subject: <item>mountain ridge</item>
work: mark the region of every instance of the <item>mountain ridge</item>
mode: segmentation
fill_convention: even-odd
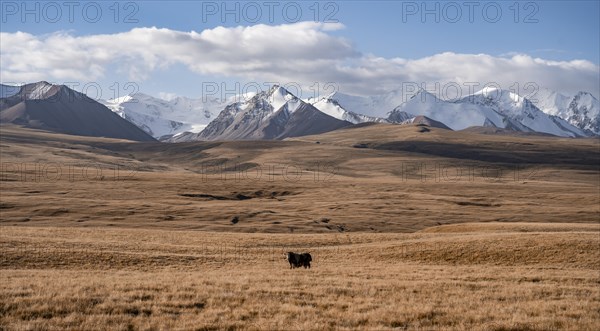
[[[202,131],[193,135],[187,134],[172,137],[169,141],[174,142],[201,140],[259,140],[268,139],[277,140],[292,137],[326,132],[351,125],[350,122],[339,120],[324,113],[292,94],[281,86],[274,85],[271,89],[257,93],[248,101],[237,102],[229,105]]]
[[[444,100],[421,88],[410,92],[395,90],[383,94],[365,97],[347,94],[337,91],[324,96],[302,100],[277,84],[242,100],[239,96],[225,100],[214,98],[210,100],[191,99],[179,96],[166,100],[139,92],[135,94],[100,102],[116,114],[160,141],[221,140],[233,140],[282,139],[291,135],[310,133],[363,123],[388,123],[403,124],[419,122],[417,117],[421,116],[454,130],[483,126],[529,133],[539,132],[564,137],[600,136],[600,103],[590,92],[579,92],[572,96],[566,96],[554,91],[543,89],[533,96],[525,97],[511,91],[488,87],[456,100]],[[33,100],[52,97],[59,90],[45,81],[32,84],[27,84],[28,88],[18,95]],[[14,94],[15,86],[2,85],[2,95]],[[314,126],[313,130],[305,125],[299,114]],[[293,129],[291,125],[303,127],[303,130]],[[304,110],[298,114],[294,114],[297,109]],[[315,110],[324,116],[312,114]],[[328,125],[320,125],[322,120]]]
[[[64,85],[56,85],[43,81],[35,83],[27,84],[20,87],[19,92],[5,98],[0,98],[0,123],[9,123],[57,132],[77,135],[116,138],[138,141],[155,141],[155,139],[133,124],[119,116],[103,105],[90,98],[85,94],[75,91]]]

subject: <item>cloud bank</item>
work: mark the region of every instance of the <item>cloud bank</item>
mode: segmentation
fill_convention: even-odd
[[[187,32],[155,27],[137,28],[122,33],[78,36],[65,32],[37,35],[21,32],[0,34],[0,75],[3,82],[28,82],[41,80],[58,81],[92,81],[110,76],[115,67],[121,72],[125,72],[132,81],[150,80],[153,71],[179,64],[198,74],[213,75],[249,81],[296,82],[307,86],[315,82],[334,82],[345,92],[362,94],[377,93],[397,88],[404,82],[426,83],[430,86],[437,82],[442,85],[452,82],[462,85],[472,82],[486,83],[493,82],[508,90],[518,82],[520,89],[529,82],[551,89],[569,93],[581,90],[594,92],[600,90],[598,65],[585,60],[552,61],[521,54],[512,54],[508,56],[495,56],[487,54],[461,54],[447,52],[418,59],[384,58],[359,52],[350,40],[335,35],[333,31],[345,28],[341,23],[300,22],[295,24],[242,26],[229,28],[218,27],[197,32]]]

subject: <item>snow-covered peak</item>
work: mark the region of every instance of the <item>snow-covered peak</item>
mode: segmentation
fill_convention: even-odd
[[[438,98],[433,94],[421,88],[415,94],[411,96],[407,102],[412,100],[413,101],[425,103],[438,103],[442,102],[442,100]]]
[[[596,135],[600,135],[600,101],[588,92],[580,92],[575,95],[569,104],[563,118],[572,124],[588,132]]]
[[[60,90],[60,86],[51,84],[46,81],[41,81],[36,83],[28,84],[22,86],[20,92],[19,92],[22,98],[28,100],[35,100],[46,99],[52,96]]]
[[[135,99],[134,98],[132,95],[128,95],[108,100],[106,101],[115,104],[120,104],[126,102],[130,102]]]
[[[270,90],[267,97],[269,103],[273,108],[274,112],[278,110],[285,104],[289,101],[297,99],[296,97],[284,88],[278,85],[274,85]]]
[[[575,101],[581,106],[588,106],[588,109],[595,108],[595,111],[593,115],[598,115],[598,109],[594,106],[598,105],[598,99],[597,99],[590,93],[581,91],[576,94],[573,99]]]
[[[486,87],[486,88],[465,97],[457,101],[459,103],[470,103],[489,107],[502,114],[509,116],[520,116],[526,113],[537,111],[536,107],[528,100],[513,92],[492,87]]]
[[[582,130],[589,135],[600,135],[600,102],[591,93],[582,91],[570,96],[562,94],[558,92],[547,89],[540,89],[532,96],[531,100],[540,110],[549,115],[557,117],[562,119],[568,123]]]
[[[355,124],[367,122],[385,122],[386,120],[382,118],[361,114],[344,108],[344,106],[337,99],[345,99],[347,104],[352,104],[352,102],[347,102],[348,100],[347,96],[338,92],[333,92],[323,97],[313,98],[309,98],[306,102],[312,105],[320,111],[328,115],[337,119],[347,121]]]
[[[467,97],[481,96],[488,100],[497,104],[513,104],[521,107],[526,99],[514,92],[493,87],[488,86],[482,89]]]
[[[503,123],[500,127],[515,129],[522,131],[531,131],[547,133],[558,136],[569,137],[583,136],[586,134],[578,128],[566,122],[559,121],[555,118],[544,113],[537,107],[530,100],[510,91],[493,88],[486,88],[473,94],[456,101],[456,103],[471,104],[490,109],[504,117]]]
[[[572,99],[572,96],[567,96],[557,92],[544,88],[537,91],[529,98],[531,102],[535,104],[538,108],[547,114],[561,117],[565,114],[562,113],[567,109],[569,104]]]
[[[48,92],[53,86],[53,85],[45,81],[40,81],[42,82],[35,83],[29,86],[28,88],[29,98],[31,99],[42,98],[44,94]]]
[[[216,98],[207,100],[186,98],[188,97],[173,96],[170,100],[166,100],[138,92],[132,95],[128,95],[110,100],[101,100],[99,101],[117,114],[135,124],[156,138],[159,138],[166,135],[173,135],[187,131],[196,133],[202,131],[210,121],[217,117],[219,112],[225,108],[226,102]]]
[[[275,85],[268,89],[255,94],[250,98],[242,97],[238,98],[233,102],[229,103],[218,116],[216,120],[223,123],[234,120],[240,116],[244,117],[240,121],[244,122],[253,121],[260,123],[267,121],[274,114],[281,110],[291,114],[297,110],[304,102],[282,87]]]
[[[357,123],[356,121],[362,122],[367,121],[373,121],[377,122],[384,121],[383,118],[387,117],[388,113],[398,106],[411,98],[417,91],[409,91],[399,88],[383,94],[368,96],[354,95],[336,91],[325,96],[314,98],[310,98],[306,101],[320,110],[331,116]],[[349,116],[344,114],[350,114]]]
[[[439,99],[434,95],[422,89],[421,89],[407,101],[399,105],[388,115],[388,121],[395,123],[403,123],[414,117],[423,116],[443,123],[450,128],[454,130],[460,130],[472,126],[479,126],[483,125],[487,122],[495,126],[502,126],[502,116],[488,108],[469,104],[463,104],[447,102]]]
[[[493,94],[495,95],[499,93],[502,93],[502,90],[492,86],[487,86],[482,89],[472,94],[475,95],[483,95],[486,97],[488,97]]]

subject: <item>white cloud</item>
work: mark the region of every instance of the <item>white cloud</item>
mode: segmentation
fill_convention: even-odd
[[[90,81],[110,76],[109,67],[125,73],[134,81],[149,79],[153,71],[179,64],[198,74],[214,75],[243,80],[289,82],[296,82],[308,85],[314,82],[335,82],[343,91],[353,93],[376,93],[399,87],[403,82],[434,83],[494,82],[507,89],[518,83],[521,88],[528,82],[534,82],[540,86],[568,93],[583,90],[594,92],[600,89],[598,65],[584,60],[552,61],[515,53],[503,56],[495,56],[484,54],[460,54],[448,52],[418,59],[384,58],[359,53],[349,40],[330,34],[330,31],[342,29],[343,24],[302,22],[273,26],[260,24],[246,27],[218,27],[198,32],[187,32],[155,28],[136,28],[123,33],[77,36],[64,32],[36,36],[21,32],[0,34],[0,73],[3,81]]]
[[[103,68],[114,63],[118,64],[122,70],[128,72],[131,79],[140,80],[146,79],[152,70],[167,67],[175,63],[182,63],[198,73],[222,74],[229,75],[236,74],[243,75],[255,72],[268,70],[274,62],[281,61],[292,62],[298,60],[323,59],[334,59],[358,55],[347,40],[331,36],[323,32],[341,28],[340,24],[303,22],[276,26],[260,25],[230,28],[218,27],[198,33],[193,31],[185,32],[154,28],[136,28],[124,33],[95,35],[76,37],[64,32],[38,36],[21,32],[0,34],[0,41],[2,72],[2,79],[8,81],[12,80],[23,81],[42,79],[64,80],[68,78],[77,80],[102,78],[106,73]]]

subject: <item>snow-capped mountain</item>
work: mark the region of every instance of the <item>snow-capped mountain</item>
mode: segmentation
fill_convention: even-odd
[[[600,101],[591,94],[587,92],[580,92],[573,96],[568,96],[546,89],[541,89],[532,96],[531,100],[540,110],[549,115],[558,117],[575,126],[589,134],[594,135],[600,135]]]
[[[155,138],[159,138],[164,135],[172,134],[191,129],[191,125],[185,123],[167,119],[163,113],[171,109],[169,104],[158,99],[139,93],[133,96],[126,96],[121,98],[103,101],[104,105],[123,118],[134,124]]]
[[[500,127],[506,127],[503,123],[504,117],[494,111],[490,108],[468,103],[457,103],[447,102],[426,91],[421,89],[406,102],[401,104],[389,113],[388,120],[393,123],[402,123],[407,121],[410,116],[425,116],[442,123],[454,130],[461,130],[471,126],[482,126],[486,125]]]
[[[115,99],[99,101],[114,113],[156,138],[169,141],[211,140],[222,139],[276,139],[324,132],[348,125],[367,122],[418,123],[423,119],[437,122],[454,130],[461,130],[473,126],[485,126],[524,132],[537,132],[566,137],[580,137],[600,134],[600,102],[590,93],[580,92],[573,96],[567,96],[544,88],[528,99],[510,91],[491,88],[486,88],[455,101],[445,101],[422,89],[412,93],[400,89],[384,94],[372,96],[357,96],[336,92],[325,96],[301,100],[283,88],[275,86],[269,90],[253,95],[231,97],[227,100],[213,99],[207,100],[178,97],[166,100],[140,93]],[[28,107],[27,116],[38,116],[37,105],[31,104],[35,100],[49,101],[56,95],[74,96],[81,93],[44,82],[18,86],[0,85],[1,107],[6,110],[25,100],[23,107]],[[3,121],[28,121],[15,110],[3,111]],[[46,107],[54,109],[57,105],[46,102]],[[91,132],[69,128],[64,131]],[[49,116],[41,121],[55,121]],[[74,108],[65,104],[64,108]]]
[[[23,126],[57,132],[76,135],[117,138],[138,141],[156,141],[152,137],[131,123],[125,120],[101,104],[82,93],[73,90],[63,85],[55,85],[44,81],[20,86],[18,93],[0,99],[0,123],[11,123]]]
[[[335,92],[327,96],[316,98],[310,98],[306,101],[322,112],[337,119],[344,120],[355,124],[367,122],[385,122],[385,119],[378,117],[360,114],[346,109],[338,102],[338,97],[342,94]],[[353,100],[361,100],[356,98]]]
[[[529,100],[509,91],[490,88],[486,88],[453,102],[442,100],[422,89],[409,100],[394,109],[388,116],[388,121],[395,123],[406,123],[411,115],[416,116],[421,115],[442,123],[454,130],[461,130],[473,126],[487,126],[507,129],[524,132],[541,132],[566,137],[577,137],[586,136],[585,132],[567,122],[559,117],[546,114],[540,110]]]
[[[197,134],[183,134],[174,136],[170,141],[217,140],[244,140],[275,139],[321,133],[350,125],[351,123],[334,118],[320,111],[311,105],[298,98],[280,86],[274,86],[269,90],[258,93],[248,101],[236,102],[229,105],[202,131]]]
[[[409,92],[402,89],[397,89],[384,94],[369,96],[363,96],[351,95],[340,92],[335,92],[323,97],[307,99],[307,102],[312,104],[318,109],[336,118],[350,121],[354,123],[358,123],[368,121],[373,121],[378,122],[383,121],[394,108],[410,99],[416,92]]]
[[[499,125],[494,120],[492,123],[495,127],[506,128],[526,132],[530,131],[546,133],[558,136],[569,137],[580,137],[588,135],[584,131],[566,122],[555,116],[549,115],[543,112],[533,104],[530,100],[510,91],[493,88],[485,88],[475,93],[467,96],[455,102],[457,104],[466,104],[482,106],[482,109],[487,107],[503,117],[503,123]]]
[[[196,133],[202,131],[210,121],[212,121],[217,115],[227,104],[230,100],[223,101],[216,98],[205,101],[201,99],[193,99],[182,97],[178,97],[168,100],[157,98],[141,93],[134,94],[115,99],[99,101],[110,109],[156,138],[168,135],[173,135],[184,132],[189,132]]]

